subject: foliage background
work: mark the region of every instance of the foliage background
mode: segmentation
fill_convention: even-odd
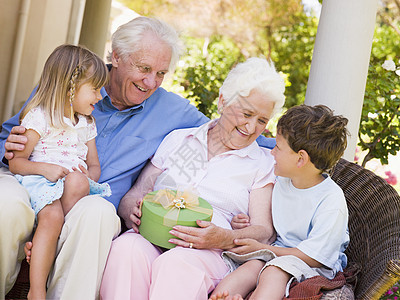
[[[280,1],[276,0],[204,0],[200,1],[184,0],[123,0],[124,4],[142,15],[153,16],[163,19],[180,30],[187,46],[187,50],[169,84],[169,88],[187,98],[209,117],[216,117],[216,104],[219,88],[230,69],[236,64],[251,56],[263,56],[272,60],[285,79],[286,83],[286,98],[285,107],[290,107],[304,102],[314,43],[318,25],[318,16],[305,8],[301,0]],[[399,61],[400,45],[400,0],[381,0],[377,14],[377,20],[372,49],[363,110],[360,126],[360,147],[366,153],[362,162],[363,166],[373,158],[378,158],[384,164],[388,164],[388,154],[395,155],[400,148],[399,123],[398,97],[399,92],[398,77],[395,73],[388,74],[381,67],[385,60]]]

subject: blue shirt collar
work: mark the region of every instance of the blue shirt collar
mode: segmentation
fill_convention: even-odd
[[[110,98],[104,87],[102,87],[100,92],[103,98],[101,101],[99,101],[97,105],[99,109],[103,111],[110,110],[118,110],[112,103]],[[130,114],[132,115],[141,113],[144,110],[146,102],[149,100],[145,99],[141,104],[133,106],[124,110],[120,111],[122,113]]]

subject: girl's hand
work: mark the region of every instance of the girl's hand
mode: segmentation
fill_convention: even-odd
[[[73,171],[79,171],[86,175],[88,178],[89,176],[89,172],[85,167],[80,164],[78,165],[79,169],[75,167],[72,167]]]
[[[268,247],[267,245],[259,242],[253,239],[235,239],[234,242],[237,247],[230,249],[230,251],[231,251],[238,254],[244,254],[252,252],[263,249],[267,249]]]
[[[250,226],[250,217],[247,215],[243,213],[241,213],[239,214],[234,216],[231,221],[231,225],[232,229],[242,229],[247,227]]]
[[[179,246],[192,248],[203,249],[229,249],[232,245],[232,241],[226,233],[232,230],[226,230],[213,224],[213,223],[206,221],[197,220],[196,222],[200,228],[194,227],[190,227],[178,225],[174,226],[170,233],[178,238],[169,240],[170,242]]]
[[[69,174],[69,170],[67,168],[57,165],[48,163],[50,164],[44,164],[42,171],[42,175],[52,182],[56,182],[58,179],[62,179],[63,178],[67,175]]]

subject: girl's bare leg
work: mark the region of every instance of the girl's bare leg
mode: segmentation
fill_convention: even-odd
[[[65,179],[64,188],[64,192],[60,200],[65,214],[66,215],[77,202],[83,197],[88,195],[90,190],[89,183],[86,176],[82,172],[76,171],[68,174]]]
[[[64,191],[62,196],[59,202],[61,201],[62,210],[64,211],[64,217],[71,209],[80,199],[89,194],[89,183],[86,176],[82,173],[76,171],[68,174],[65,180],[64,187]],[[27,242],[25,245],[24,250],[26,257],[28,263],[30,263],[33,244],[32,242]]]
[[[64,222],[64,215],[60,201],[58,200],[44,207],[37,215],[38,221],[38,225],[35,232],[32,243],[30,265],[30,289],[28,295],[28,299],[46,299],[46,284],[49,273],[55,257],[57,242],[59,236]]]
[[[241,299],[242,297],[246,297],[248,293],[252,291],[256,286],[258,275],[263,266],[264,266],[265,262],[258,260],[250,260],[242,265],[237,269],[233,272],[227,275],[217,286],[213,292],[210,299],[214,300],[219,299]],[[235,296],[228,296],[233,295]]]
[[[250,299],[259,299],[278,300],[282,300],[285,295],[286,286],[291,276],[291,275],[279,268],[274,266],[269,266],[265,269],[264,269],[260,276],[259,283],[253,294],[251,295]]]

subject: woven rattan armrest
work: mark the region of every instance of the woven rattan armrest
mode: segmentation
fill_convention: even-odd
[[[383,179],[372,172],[354,163],[341,159],[331,172],[331,177],[342,189],[346,198],[349,212],[349,223],[350,243],[346,251],[348,261],[357,263],[362,267],[355,290],[356,299],[377,299],[395,283],[400,280],[400,197],[396,190]]]

